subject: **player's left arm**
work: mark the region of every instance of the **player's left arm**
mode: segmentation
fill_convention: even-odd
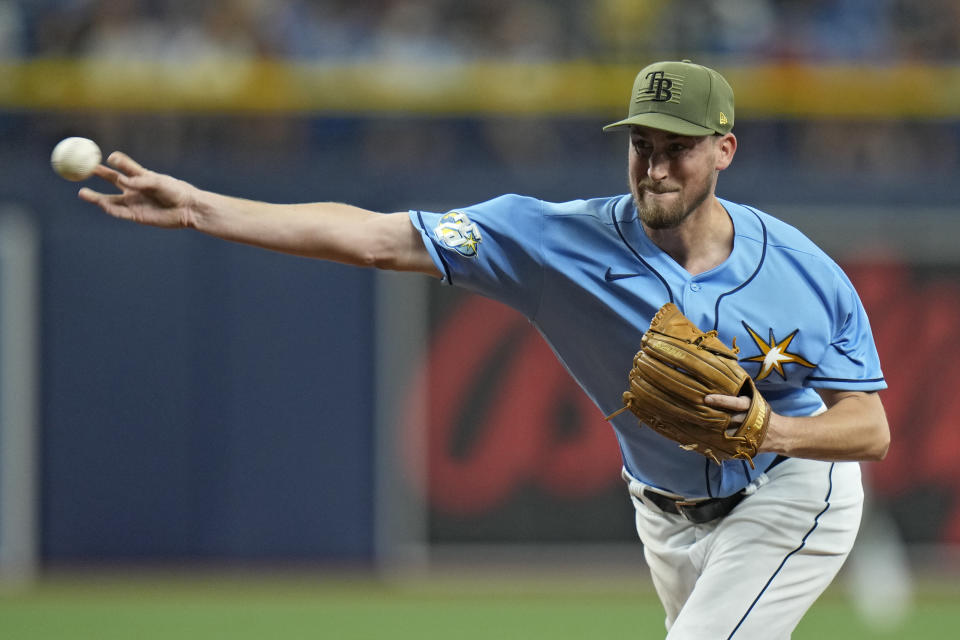
[[[759,451],[780,453],[785,456],[833,461],[854,460],[866,461],[884,459],[890,442],[890,434],[885,412],[879,395],[875,392],[817,389],[828,409],[816,416],[792,417],[772,413],[766,436]],[[735,412],[746,411],[750,405],[750,398],[715,395],[708,395],[705,400],[708,404]]]

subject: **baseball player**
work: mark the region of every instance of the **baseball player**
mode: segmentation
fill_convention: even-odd
[[[623,392],[640,337],[664,303],[672,302],[696,326],[739,348],[740,362],[771,409],[764,439],[753,458],[714,460],[646,428],[628,411],[611,419],[622,453],[624,478],[636,512],[636,524],[671,638],[787,639],[803,615],[836,575],[853,545],[860,521],[863,496],[858,461],[883,459],[890,435],[878,390],[886,388],[868,321],[854,288],[839,267],[799,231],[753,207],[720,199],[714,194],[719,174],[732,163],[736,150],[733,90],[717,71],[686,61],[649,64],[635,79],[627,118],[605,128],[626,132],[629,194],[557,204],[511,194],[452,211],[380,214],[337,203],[278,205],[227,197],[148,170],[118,151],[95,172],[121,192],[107,195],[84,187],[78,195],[113,216],[155,226],[191,228],[225,239],[288,253],[357,265],[424,273],[504,303],[524,314],[543,335],[564,366],[606,416],[623,407]],[[751,405],[749,396],[708,393],[704,401],[738,421]]]

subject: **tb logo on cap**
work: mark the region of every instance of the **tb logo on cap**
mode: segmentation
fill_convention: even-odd
[[[665,78],[665,73],[662,71],[647,73],[646,78],[650,78],[650,83],[646,91],[655,95],[651,98],[655,101],[669,101],[673,96],[671,89],[673,85],[673,81],[669,79]]]
[[[664,71],[653,71],[645,75],[645,79],[649,79],[649,85],[640,91],[637,97],[638,102],[649,100],[660,102],[678,102],[679,86],[675,88],[675,84],[679,79],[677,76],[667,77]]]

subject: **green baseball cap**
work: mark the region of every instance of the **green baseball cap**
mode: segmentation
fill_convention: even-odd
[[[657,62],[649,65],[640,71],[635,80],[627,118],[604,127],[605,131],[632,125],[641,125],[681,135],[698,136],[729,133],[734,123],[734,99],[732,87],[717,71],[687,60]]]

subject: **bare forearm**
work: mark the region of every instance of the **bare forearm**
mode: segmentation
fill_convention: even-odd
[[[123,153],[115,152],[107,159],[111,166],[99,165],[94,173],[118,189],[121,193],[105,194],[86,187],[77,193],[81,199],[96,205],[112,216],[142,224],[167,228],[192,228],[219,238],[291,254],[355,265],[439,275],[417,231],[405,213],[382,214],[339,203],[273,204],[242,199],[201,190],[184,181],[147,170]]]
[[[793,457],[827,460],[880,460],[885,456],[889,443],[889,431],[884,411],[876,394],[852,394],[841,397],[825,413],[808,417],[790,417],[773,414],[762,449]]]
[[[275,204],[253,201],[197,190],[191,211],[190,226],[202,232],[224,239],[291,254],[362,266],[375,266],[388,249],[382,245],[389,240],[372,232],[383,215],[349,205],[337,203]]]

